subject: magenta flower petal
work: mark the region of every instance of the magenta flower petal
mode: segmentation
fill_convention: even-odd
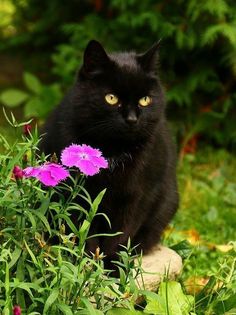
[[[79,145],[73,144],[65,148],[62,152],[61,156],[61,160],[63,164],[69,167],[74,166],[79,168],[81,172],[82,172],[87,175],[91,176],[98,173],[100,168],[106,168],[108,167],[108,163],[104,157],[102,157],[102,155],[101,151],[85,144]]]
[[[37,176],[37,177],[41,183],[42,182],[44,185],[49,186],[56,186],[59,182],[60,181],[53,177],[52,178],[51,172],[46,170],[47,171],[44,171]]]
[[[63,164],[69,167],[74,166],[75,166],[76,163],[78,159],[79,151],[78,145],[75,145],[73,144],[63,150],[61,156],[61,160]]]
[[[69,176],[69,172],[61,165],[54,163],[46,163],[40,167],[40,171],[38,175],[36,176],[44,185],[49,186],[54,186],[58,184],[61,181],[65,179]]]
[[[46,164],[36,167],[29,167],[23,170],[25,177],[35,177],[46,186],[55,186],[61,181],[65,179],[69,176],[69,172],[61,165],[54,163],[44,163]]]
[[[102,154],[100,150],[98,149],[92,148],[92,147],[85,144],[84,143],[81,147],[84,153],[85,153],[89,156],[93,156],[100,157]]]
[[[94,157],[91,157],[90,161],[96,166],[99,168],[107,168],[108,166],[108,161],[103,157],[102,156],[100,157],[92,156]]]
[[[93,165],[94,164],[90,162],[92,161],[85,160],[81,160],[77,163],[79,170],[80,168],[80,171],[86,175],[91,176],[95,175],[95,174],[99,173],[99,168]]]
[[[69,175],[69,172],[61,165],[53,163],[52,164],[51,162],[50,167],[51,176],[56,179],[62,180],[66,179]]]
[[[23,175],[26,177],[36,177],[39,172],[39,167],[28,167],[23,170]]]

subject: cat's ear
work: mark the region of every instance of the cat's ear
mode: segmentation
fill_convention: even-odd
[[[88,44],[84,52],[83,63],[83,65],[80,71],[80,73],[88,77],[90,77],[94,75],[103,71],[108,64],[110,59],[109,58],[101,44],[97,41],[95,40],[91,40]]]
[[[145,52],[137,56],[137,60],[140,65],[143,69],[144,71],[151,72],[155,72],[157,67],[158,61],[159,50],[160,44],[160,39],[158,42],[154,43],[152,47]]]

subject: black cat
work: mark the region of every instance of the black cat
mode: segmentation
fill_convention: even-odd
[[[145,253],[149,251],[159,242],[161,233],[175,213],[178,205],[178,197],[176,181],[176,158],[175,149],[168,130],[165,115],[165,102],[164,95],[157,73],[156,64],[158,49],[158,44],[153,45],[148,51],[142,54],[130,52],[107,54],[99,42],[92,40],[88,44],[85,50],[83,64],[78,73],[78,77],[74,85],[68,94],[47,120],[43,130],[44,136],[40,147],[46,154],[55,153],[59,156],[62,149],[71,144],[87,144],[100,149],[109,161],[109,169],[102,170],[98,175],[86,178],[86,188],[93,199],[100,191],[107,187],[107,191],[100,207],[101,211],[106,213],[111,220],[112,230],[101,215],[92,225],[91,234],[98,233],[108,233],[120,231],[124,233],[116,237],[105,237],[97,239],[91,239],[88,243],[88,250],[94,251],[97,245],[111,260],[119,249],[119,244],[126,244],[129,236],[134,244],[140,244],[139,248]]]

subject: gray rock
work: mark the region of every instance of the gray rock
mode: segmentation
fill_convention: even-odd
[[[156,291],[160,282],[165,278],[172,280],[176,278],[176,276],[180,274],[182,269],[182,259],[175,251],[163,246],[159,245],[155,247],[151,253],[142,257],[142,268],[143,270],[142,275],[143,276],[139,275],[136,280],[138,284],[139,284],[142,288],[143,284],[146,290]]]

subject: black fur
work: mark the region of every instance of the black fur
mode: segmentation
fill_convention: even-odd
[[[117,53],[108,55],[97,41],[90,41],[85,51],[83,65],[79,71],[77,81],[62,102],[54,111],[46,122],[43,132],[46,133],[41,144],[41,148],[47,154],[56,152],[59,157],[62,149],[72,143],[79,144],[84,143],[100,149],[109,161],[110,169],[103,170],[97,175],[86,179],[86,188],[93,198],[106,187],[107,191],[100,207],[100,211],[105,212],[111,220],[112,230],[100,215],[93,225],[91,233],[106,233],[122,231],[122,235],[115,237],[106,237],[98,239],[91,239],[88,243],[89,250],[94,251],[97,245],[111,259],[119,249],[118,244],[126,244],[130,236],[133,244],[140,244],[140,248],[146,253],[151,250],[153,246],[159,242],[161,233],[170,221],[176,211],[178,203],[178,196],[176,182],[176,158],[175,149],[168,130],[165,115],[165,101],[163,91],[156,72],[156,64],[158,47],[157,43],[144,54],[137,54],[133,52]],[[116,94],[120,100],[120,106],[109,106],[103,97],[108,93]],[[153,103],[145,108],[138,105],[138,100],[147,95],[152,96]],[[127,119],[130,115],[136,117],[138,121],[131,122]]]

